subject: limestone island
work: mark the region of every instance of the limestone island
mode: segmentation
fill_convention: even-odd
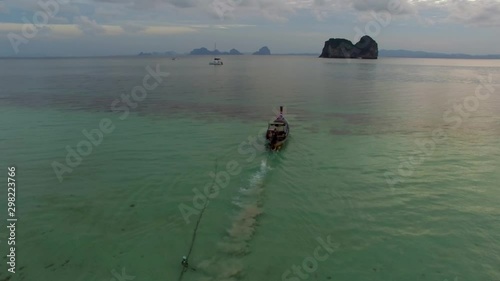
[[[197,49],[193,49],[190,53],[190,55],[233,55],[242,55],[242,53],[235,49],[234,48],[232,49],[228,52],[222,52],[216,49],[213,51],[211,51],[204,47]]]
[[[378,45],[376,41],[369,36],[365,35],[354,46],[350,40],[338,38],[332,38],[325,42],[320,58],[350,58],[373,59],[378,59]]]
[[[258,51],[253,53],[253,55],[271,55],[271,53],[270,49],[266,46],[263,47],[258,50]]]

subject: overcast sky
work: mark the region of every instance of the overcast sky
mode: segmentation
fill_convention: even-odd
[[[451,53],[500,54],[500,0],[270,0],[58,0],[0,0],[0,56],[23,56],[42,55],[59,56],[122,55],[156,51],[174,51],[183,53],[202,46],[213,50],[215,41],[219,50],[226,51],[235,48],[243,52],[253,52],[267,45],[273,53],[320,53],[324,43],[329,38],[345,38],[355,42],[364,34],[372,36],[379,44],[379,49],[404,49]]]

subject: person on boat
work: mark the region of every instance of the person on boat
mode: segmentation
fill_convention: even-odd
[[[182,259],[181,263],[183,267],[183,272],[186,272],[189,268],[194,271],[196,271],[195,267],[189,266],[188,261],[186,256],[183,256]]]
[[[273,133],[272,137],[271,144],[273,144],[273,145],[277,143],[277,136],[278,138],[277,134],[277,130],[275,127]]]

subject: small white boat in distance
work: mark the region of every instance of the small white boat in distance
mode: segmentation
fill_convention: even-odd
[[[223,65],[223,63],[221,59],[217,57],[215,57],[213,61],[208,64],[211,65]]]

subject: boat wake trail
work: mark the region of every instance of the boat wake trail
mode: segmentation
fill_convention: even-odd
[[[251,176],[249,180],[248,186],[241,188],[239,194],[232,202],[239,207],[238,212],[222,240],[218,245],[218,250],[224,255],[218,259],[214,258],[206,260],[199,264],[198,268],[204,270],[209,276],[217,276],[214,278],[208,278],[202,280],[232,281],[237,280],[243,275],[243,268],[240,259],[250,252],[249,244],[256,229],[258,216],[262,214],[262,196],[264,189],[264,184],[266,176],[271,169],[267,164],[267,161],[263,160],[258,171]]]
[[[241,209],[239,213],[235,218],[231,226],[227,231],[227,235],[219,245],[222,250],[229,254],[246,254],[249,252],[248,243],[255,231],[257,218],[262,212],[261,197],[264,190],[263,186],[265,177],[270,169],[267,165],[267,163],[264,159],[261,163],[260,170],[257,172],[250,178],[248,187],[240,189],[240,196],[238,196],[238,201]]]

